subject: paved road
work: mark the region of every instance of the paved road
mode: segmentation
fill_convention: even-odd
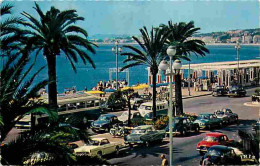
[[[217,97],[207,96],[198,98],[188,99],[184,100],[184,112],[193,112],[197,113],[208,112],[212,112],[217,109],[226,108],[230,108],[239,115],[240,120],[241,118],[241,123],[239,126],[235,125],[228,126],[220,130],[216,129],[211,131],[220,131],[228,135],[229,138],[238,140],[239,138],[237,135],[237,128],[250,128],[249,124],[259,117],[259,108],[253,107],[244,106],[243,104],[251,100],[249,96],[255,90],[251,88],[248,92],[248,97],[239,98]],[[148,148],[144,147],[137,147],[124,151],[119,157],[113,158],[108,157],[108,159],[111,164],[122,165],[160,165],[161,161],[159,157],[160,154],[165,153],[168,158],[169,147],[168,140],[166,140],[162,143]],[[205,133],[210,131],[205,131],[199,134],[186,137],[174,137],[173,143],[174,145],[174,165],[199,165],[199,161],[201,157],[196,150],[196,144],[204,137]]]

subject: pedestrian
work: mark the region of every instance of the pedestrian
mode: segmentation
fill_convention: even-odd
[[[208,166],[212,165],[211,160],[210,162],[211,158],[210,155],[207,155],[207,158],[204,159],[202,163],[202,166]]]
[[[161,166],[168,166],[169,165],[167,160],[165,154],[161,154],[160,158],[162,159],[162,163]]]

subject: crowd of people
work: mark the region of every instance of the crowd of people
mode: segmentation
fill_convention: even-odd
[[[106,83],[106,81],[102,81],[100,80],[95,87],[92,88],[92,90],[96,90],[103,91],[106,89],[116,89],[117,85],[118,85],[119,88],[122,88],[128,86],[128,82],[124,79],[125,80],[119,80],[116,84],[116,80],[111,80],[113,81],[108,80]],[[87,90],[86,87],[85,90]]]

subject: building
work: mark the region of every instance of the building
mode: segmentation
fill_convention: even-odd
[[[253,37],[250,35],[246,35],[242,36],[242,43],[247,44],[249,44],[253,42]]]
[[[211,36],[205,36],[207,37],[203,37],[202,40],[203,41],[206,43],[215,43],[215,39]]]
[[[260,35],[255,35],[253,38],[253,43],[255,44],[260,43]]]

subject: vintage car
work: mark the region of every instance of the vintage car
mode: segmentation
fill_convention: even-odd
[[[134,121],[141,121],[143,119],[139,112],[140,111],[132,111],[131,109],[131,115],[130,119]],[[122,123],[127,123],[128,119],[129,111],[124,111],[121,116],[118,117],[118,120],[124,122]]]
[[[208,128],[209,130],[213,127],[222,127],[223,123],[223,121],[221,119],[217,118],[218,117],[214,114],[208,113],[201,113],[203,114],[199,114],[199,115],[195,121],[194,122],[194,123],[198,123],[200,127],[200,129],[203,129]]]
[[[104,131],[109,132],[111,127],[115,124],[120,122],[117,117],[116,115],[112,114],[102,114],[97,120],[92,122],[91,125],[91,127],[92,131],[96,132],[100,131]]]
[[[221,145],[215,145],[210,148],[209,148],[207,153],[202,157],[200,161],[200,165],[202,165],[203,160],[209,156],[210,156],[210,161],[212,164],[213,165],[240,165],[241,163],[241,159],[240,155],[235,152],[234,148]]]
[[[237,114],[232,112],[231,109],[225,108],[224,109],[215,111],[215,116],[216,114],[217,118],[222,119],[223,123],[228,124],[233,123],[238,121],[238,116]]]
[[[209,148],[214,145],[231,145],[234,141],[235,140],[228,139],[228,138],[225,134],[216,132],[210,132],[212,133],[207,133],[205,137],[204,137],[202,141],[200,141],[197,145],[197,152],[198,150],[200,154],[203,154],[208,151]]]
[[[148,146],[153,142],[158,141],[162,141],[165,136],[165,131],[163,130],[155,130],[153,126],[151,125],[140,125],[142,126],[135,127],[131,132],[131,134],[130,134],[125,137],[124,136],[125,144],[131,146],[134,144],[143,144],[147,146]]]
[[[224,87],[226,86],[217,86],[217,87],[213,89],[212,94],[212,96],[223,96],[227,94],[228,92],[228,90]]]
[[[246,96],[246,89],[245,91],[244,87],[240,86],[232,86],[229,91],[227,95],[228,95],[228,97],[234,96],[237,97]]]
[[[103,103],[102,103],[100,107],[102,111],[113,111],[120,110],[124,110],[126,106],[126,100],[124,98],[120,98],[122,99],[119,99],[115,101],[111,102],[108,102],[108,100]]]
[[[258,132],[260,131],[260,119],[258,119],[258,121],[254,124],[252,126],[252,130]]]
[[[132,109],[135,110],[137,110],[141,104],[145,102],[145,100],[141,98],[134,98],[130,100],[130,104]]]
[[[173,128],[173,133],[174,135],[179,134],[183,135],[183,136],[187,135],[187,133],[192,131],[199,132],[199,125],[197,123],[193,123],[189,118],[185,117],[175,117],[173,120],[172,126]],[[166,132],[166,136],[170,135],[169,134],[169,124],[168,124],[165,130]]]
[[[92,156],[101,156],[109,154],[114,153],[118,155],[119,153],[120,147],[121,149],[121,144],[117,142],[109,142],[109,140],[105,138],[93,138],[90,142],[90,144],[88,145],[84,145],[74,149],[74,151],[75,155],[82,156],[87,156],[85,155]]]

